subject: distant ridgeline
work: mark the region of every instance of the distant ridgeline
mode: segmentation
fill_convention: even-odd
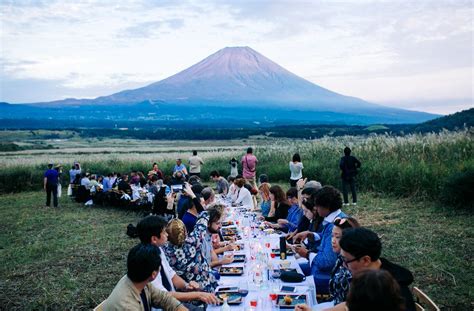
[[[402,135],[412,133],[438,132],[444,129],[451,130],[461,129],[474,126],[474,108],[418,124],[392,124],[362,125],[348,125],[326,124],[313,125],[309,124],[292,124],[291,121],[278,123],[281,125],[269,124],[244,123],[230,119],[214,124],[210,124],[200,121],[188,122],[176,121],[120,121],[122,122],[103,120],[97,123],[97,120],[51,120],[23,119],[1,119],[1,129],[45,129],[72,130],[82,137],[104,137],[165,140],[176,139],[212,139],[216,140],[227,139],[244,139],[252,136],[263,137],[282,137],[312,139],[327,136],[364,135],[389,133],[393,135]],[[3,151],[20,150],[13,146],[4,146]],[[38,149],[48,149],[48,146],[38,146]],[[52,137],[43,137],[47,139]]]

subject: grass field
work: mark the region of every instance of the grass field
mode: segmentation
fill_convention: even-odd
[[[90,310],[108,296],[115,284],[125,272],[125,260],[127,252],[136,242],[125,235],[127,224],[137,222],[139,215],[116,209],[87,207],[72,202],[67,198],[60,198],[61,209],[43,209],[44,192],[25,192],[17,194],[0,195],[0,255],[2,262],[0,269],[0,310]],[[474,306],[474,270],[472,256],[474,237],[473,216],[464,212],[443,209],[428,201],[415,203],[407,199],[395,199],[373,193],[361,193],[359,207],[345,210],[359,219],[362,224],[373,229],[381,235],[383,243],[383,255],[394,262],[404,265],[414,273],[416,286],[420,287],[446,310],[472,310]]]

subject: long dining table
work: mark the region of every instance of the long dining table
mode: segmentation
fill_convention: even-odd
[[[246,207],[232,207],[227,201],[222,201],[226,206],[226,210],[221,231],[224,237],[227,237],[226,233],[233,232],[235,237],[239,238],[234,243],[240,246],[238,250],[224,253],[224,255],[231,253],[235,258],[239,255],[245,255],[245,262],[235,262],[221,266],[224,268],[241,267],[243,271],[234,275],[221,275],[216,293],[226,288],[233,288],[230,290],[248,290],[248,294],[242,297],[241,301],[236,304],[228,303],[231,310],[293,310],[297,302],[305,302],[315,310],[321,310],[330,307],[332,303],[317,304],[316,293],[313,276],[308,276],[302,282],[294,283],[282,282],[276,274],[280,269],[289,270],[293,269],[302,275],[303,273],[294,254],[290,253],[285,259],[281,259],[279,254],[280,238],[286,234],[275,230],[265,229],[259,223],[258,218],[259,214]],[[208,306],[206,310],[221,310],[222,306]],[[285,296],[289,297],[285,302]],[[277,254],[274,253],[277,248]]]

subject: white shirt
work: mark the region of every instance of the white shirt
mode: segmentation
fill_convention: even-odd
[[[163,250],[162,250],[160,246],[161,253],[160,256],[161,257],[162,267],[164,270],[172,289],[172,291],[176,291],[172,281],[172,279],[176,274],[176,272],[171,268]],[[161,277],[161,273],[159,273],[159,274],[152,282],[153,285],[157,288],[163,291],[167,291],[167,289],[163,286]]]
[[[335,211],[326,216],[323,221],[323,226],[327,225],[329,223],[333,223],[336,217],[342,212],[341,209],[339,209]],[[317,253],[310,253],[309,258],[309,263],[311,264],[314,258],[316,257]],[[321,239],[320,235],[317,233],[313,233],[314,237],[316,241]]]
[[[245,207],[252,208],[253,208],[253,199],[251,194],[249,190],[244,187],[243,187],[238,190],[238,194],[237,198],[235,202],[237,205],[240,204]]]
[[[295,163],[291,161],[289,162],[289,166],[291,174],[290,179],[294,180],[298,180],[302,178],[302,169],[304,168],[302,162],[299,162]]]
[[[191,156],[189,159],[189,173],[200,173],[201,169],[201,165],[205,163],[203,161],[199,156],[195,155],[197,156]]]

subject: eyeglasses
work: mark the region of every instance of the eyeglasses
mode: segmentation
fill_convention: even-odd
[[[358,260],[362,257],[357,257],[353,259],[349,260],[346,260],[343,256],[342,261],[343,259],[343,264],[347,266],[348,264]]]

